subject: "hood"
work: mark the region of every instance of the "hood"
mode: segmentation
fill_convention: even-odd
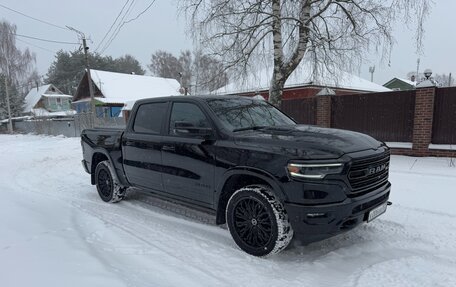
[[[370,149],[376,150],[382,146],[382,143],[367,135],[356,132],[338,129],[322,128],[314,126],[304,125],[297,125],[295,126],[289,126],[273,127],[256,130],[250,130],[236,133],[235,138],[236,144],[247,147],[249,146],[259,148],[263,148],[270,151],[282,153],[287,153],[291,156],[307,159],[323,159],[338,158],[347,153],[357,152]]]

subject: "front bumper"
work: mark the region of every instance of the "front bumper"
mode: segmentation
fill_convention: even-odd
[[[285,203],[285,207],[295,234],[294,237],[303,244],[307,244],[313,242],[325,239],[349,230],[367,220],[367,215],[369,211],[388,201],[391,185],[388,181],[388,184],[381,187],[376,190],[362,196],[352,198],[348,198],[342,202],[331,204],[307,205],[289,203]]]

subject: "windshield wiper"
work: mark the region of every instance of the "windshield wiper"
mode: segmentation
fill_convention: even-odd
[[[233,133],[234,132],[249,130],[257,130],[267,128],[266,126],[248,126],[250,127],[246,127],[233,129]]]

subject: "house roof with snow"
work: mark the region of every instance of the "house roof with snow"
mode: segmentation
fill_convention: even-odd
[[[390,89],[346,72],[340,71],[333,74],[328,71],[322,71],[316,72],[314,68],[308,63],[303,62],[298,67],[290,76],[285,84],[285,88],[301,87],[306,86],[321,86],[333,88],[346,89],[369,92],[379,92],[390,91]],[[240,80],[234,81],[223,87],[213,92],[215,94],[239,94],[243,93],[264,91],[269,89],[272,73],[272,66],[270,68],[251,73],[247,77]]]
[[[396,90],[410,90],[415,88],[418,82],[396,77],[395,77],[383,85],[384,86],[391,89]]]
[[[24,102],[25,102],[23,112],[26,113],[31,113],[34,108],[43,96],[44,97],[63,97],[70,98],[73,96],[64,94],[53,85],[51,84],[46,84],[48,85],[44,85],[31,89],[29,92],[26,96]]]
[[[127,102],[146,98],[175,95],[179,94],[180,85],[178,81],[174,79],[140,75],[103,71],[90,69],[91,73],[92,81],[95,87],[95,96],[97,101],[108,104],[124,104]],[[74,97],[74,103],[90,100],[89,95],[87,82],[87,72],[79,84],[78,89]]]
[[[402,81],[408,84],[415,86],[417,85],[417,82],[415,81],[413,81],[401,78],[397,78],[397,79]]]

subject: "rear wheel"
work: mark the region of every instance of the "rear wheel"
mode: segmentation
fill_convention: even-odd
[[[125,198],[126,188],[121,186],[118,181],[116,175],[113,171],[109,161],[101,161],[96,167],[95,172],[95,178],[97,190],[99,195],[102,200],[106,202],[115,203],[120,201]]]
[[[250,254],[256,256],[269,256],[278,253],[287,247],[293,236],[293,230],[289,222],[287,214],[281,202],[276,197],[269,187],[265,186],[247,186],[236,191],[231,197],[228,203],[226,213],[227,224],[230,232],[235,242],[241,249]]]

